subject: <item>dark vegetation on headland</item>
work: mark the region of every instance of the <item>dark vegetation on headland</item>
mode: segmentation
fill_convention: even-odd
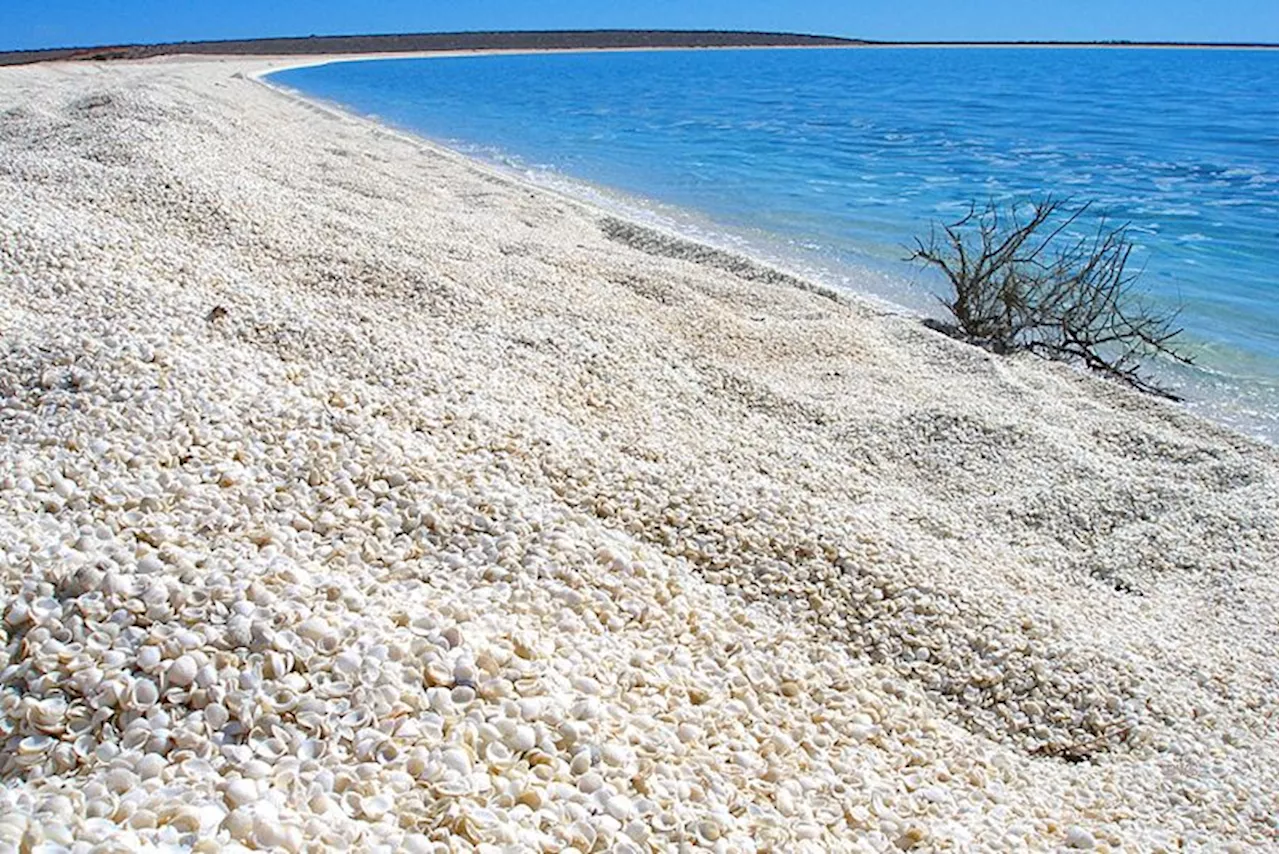
[[[738,47],[817,47],[821,46],[908,47],[988,46],[993,47],[1232,47],[1276,48],[1274,43],[1191,43],[1112,41],[1078,42],[1033,41],[999,42],[892,42],[786,33],[668,30],[590,30],[582,31],[514,31],[289,37],[239,40],[173,42],[156,44],[60,48],[24,51],[0,51],[0,66],[59,60],[100,60],[139,59],[178,54],[222,55],[312,55],[438,51]]]
[[[866,43],[844,38],[780,33],[711,31],[621,30],[596,30],[588,31],[525,31],[430,33],[390,35],[321,36],[189,42],[9,52],[0,52],[0,65],[55,60],[87,60],[138,59],[177,54],[232,55],[295,55],[384,53],[432,51],[601,49],[672,47],[775,47],[853,45]]]

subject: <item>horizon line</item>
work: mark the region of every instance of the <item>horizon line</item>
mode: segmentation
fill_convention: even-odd
[[[504,38],[525,36],[530,37],[652,36],[685,37],[715,36],[716,45],[688,44],[692,48],[708,46],[743,47],[777,46],[960,47],[1160,47],[1280,49],[1278,42],[1152,40],[1130,39],[992,39],[988,40],[946,39],[889,40],[778,31],[697,29],[599,29],[518,30],[477,30],[289,35],[248,38],[200,39],[0,50],[0,64],[19,64],[52,60],[148,58],[180,52],[184,49],[239,45],[238,55],[255,55],[245,48],[292,43],[297,47],[321,47],[319,43],[369,39],[380,40],[475,38],[486,36]],[[141,56],[81,55],[99,52],[144,52]],[[434,48],[444,52],[478,47],[442,45]],[[649,45],[639,42],[628,47],[659,47],[686,46],[660,43]],[[581,44],[585,48],[604,49],[613,46],[604,44]],[[751,37],[740,43],[733,41],[733,37]],[[299,53],[323,53],[328,51],[303,50]],[[552,49],[529,44],[530,49]]]

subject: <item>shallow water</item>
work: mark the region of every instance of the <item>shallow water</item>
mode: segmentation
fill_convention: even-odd
[[[491,56],[346,62],[277,72],[271,81],[334,102],[519,170],[536,179],[725,246],[752,252],[828,283],[869,293],[915,311],[935,311],[936,278],[901,262],[913,238],[964,213],[971,200],[1006,200],[1057,194],[1095,203],[1092,210],[1131,224],[1141,285],[1161,307],[1181,306],[1182,348],[1198,361],[1194,370],[1157,364],[1157,376],[1187,396],[1191,407],[1274,443],[1277,431],[1277,64],[1274,50],[837,49],[686,51]]]

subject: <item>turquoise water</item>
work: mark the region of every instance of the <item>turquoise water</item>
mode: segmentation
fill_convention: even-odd
[[[1052,193],[1094,203],[1094,210],[1131,225],[1140,284],[1160,306],[1182,305],[1183,347],[1198,363],[1191,371],[1160,363],[1154,373],[1187,396],[1189,406],[1255,435],[1277,439],[1277,215],[1277,56],[1273,50],[836,49],[684,51],[516,55],[344,62],[277,72],[271,81],[421,134],[543,181],[720,245],[747,251],[831,284],[865,292],[913,310],[936,313],[937,278],[902,262],[912,238],[964,213],[971,199],[1016,199]]]

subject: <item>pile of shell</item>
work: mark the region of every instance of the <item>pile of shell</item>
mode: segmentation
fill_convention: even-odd
[[[1272,453],[1214,445],[1192,465],[1105,468],[1075,425],[1043,442],[1044,419],[1001,428],[1004,402],[955,378],[966,417],[937,412],[938,374],[890,342],[892,330],[814,295],[735,279],[740,271],[647,257],[598,233],[596,217],[453,160],[296,107],[219,64],[6,71],[0,115],[0,786],[0,851],[237,850],[748,852],[1267,844],[1275,840],[1274,765],[1261,748],[1274,733],[1273,614],[1260,594],[1275,552]],[[731,316],[725,305],[801,320],[822,313],[862,361],[840,364],[867,419],[777,391],[773,357],[815,353],[810,341]],[[1124,570],[1150,589],[1152,606],[1073,571],[1130,541],[1143,560]],[[1028,513],[976,490],[957,470],[996,480]],[[1129,500],[1126,510],[1049,499],[1075,491]],[[1218,574],[1208,588],[1174,573],[1191,555]],[[1201,605],[1202,590],[1217,591],[1230,620]],[[760,364],[727,368],[738,351],[763,353]],[[891,362],[908,364],[881,389]],[[1100,519],[1126,523],[1115,539]]]

